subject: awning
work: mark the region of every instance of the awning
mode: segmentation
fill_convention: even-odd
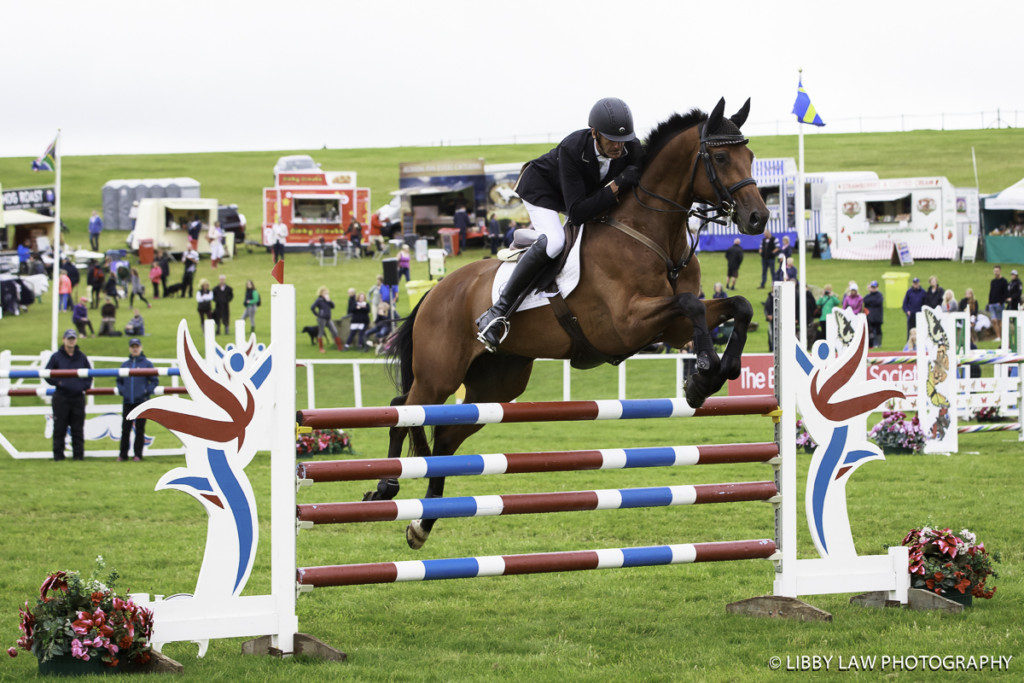
[[[865,193],[859,198],[866,202],[891,202],[907,198],[911,195],[909,191],[899,191],[897,192],[893,192],[877,193],[873,192],[869,193]]]
[[[468,188],[474,187],[472,183],[462,183],[451,185],[427,185],[405,188],[390,192],[395,196],[406,196],[410,197],[415,196],[432,195],[452,193],[460,192]]]
[[[3,210],[3,220],[0,224],[12,226],[26,225],[54,224],[54,217],[46,216],[34,212],[22,209]]]

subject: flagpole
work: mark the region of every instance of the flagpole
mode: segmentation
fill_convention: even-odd
[[[803,348],[807,349],[807,314],[805,302],[806,296],[805,231],[805,191],[804,168],[804,139],[803,122],[798,120],[798,170],[795,194],[797,236],[799,256],[798,284],[799,334],[799,339]],[[802,83],[802,68],[799,71]]]
[[[56,351],[58,343],[58,323],[60,278],[61,234],[61,167],[62,155],[60,151],[60,129],[58,129],[54,144],[55,169],[56,173],[55,186],[55,233],[53,253],[53,263],[51,335],[51,351]]]

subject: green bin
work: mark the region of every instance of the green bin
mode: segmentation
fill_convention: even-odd
[[[885,308],[896,309],[902,308],[903,300],[907,290],[910,277],[910,273],[899,271],[890,271],[882,274],[882,278],[884,285]]]
[[[434,286],[439,281],[433,280],[411,280],[406,282],[406,291],[408,299],[409,310],[411,311],[418,303],[430,288]]]

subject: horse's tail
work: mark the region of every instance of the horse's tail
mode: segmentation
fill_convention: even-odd
[[[413,327],[419,308],[426,296],[424,296],[389,339],[386,355],[388,362],[388,373],[391,379],[402,395],[408,394],[414,379],[412,362],[413,356]]]

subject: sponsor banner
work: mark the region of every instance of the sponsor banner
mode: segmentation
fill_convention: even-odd
[[[729,396],[760,395],[774,393],[774,356],[770,354],[744,354],[741,358],[741,372],[739,378],[727,382]]]
[[[404,162],[399,164],[400,178],[423,176],[480,175],[484,175],[484,158],[462,160],[449,160],[418,162]]]

